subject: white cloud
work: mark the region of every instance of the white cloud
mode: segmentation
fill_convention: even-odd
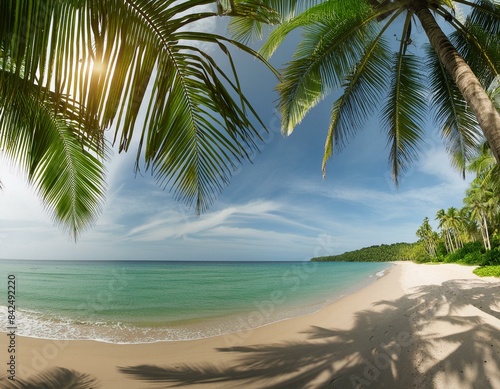
[[[262,221],[273,218],[272,213],[279,209],[279,205],[275,203],[266,201],[258,201],[247,204],[231,206],[218,211],[207,213],[193,220],[192,216],[188,216],[184,213],[176,211],[167,211],[162,214],[151,217],[147,222],[134,228],[128,233],[128,237],[138,241],[150,241],[163,240],[169,238],[178,238],[186,235],[197,234],[204,232],[227,223],[234,223],[252,219]]]

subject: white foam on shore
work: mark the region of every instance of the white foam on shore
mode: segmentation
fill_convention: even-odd
[[[385,275],[385,270],[381,270],[383,271],[380,271],[375,274],[377,277],[378,278],[380,278]]]
[[[185,341],[206,338],[238,332],[243,332],[295,317],[307,315],[316,312],[330,302],[313,305],[299,309],[292,309],[275,312],[268,312],[256,309],[252,311],[229,317],[216,319],[208,322],[193,323],[174,328],[168,327],[141,327],[129,325],[119,322],[110,323],[104,322],[93,322],[77,321],[64,318],[50,318],[36,311],[16,311],[15,327],[17,335],[34,338],[56,340],[89,340],[117,344],[132,344],[151,343],[165,341]],[[0,328],[4,329],[8,327],[7,322],[7,307],[0,305]],[[344,296],[340,295],[335,301]]]

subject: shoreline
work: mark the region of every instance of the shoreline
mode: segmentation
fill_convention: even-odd
[[[319,295],[312,295],[306,298],[301,298],[300,293],[295,296],[285,295],[287,289],[298,288],[297,284],[289,285],[280,284],[273,287],[272,292],[241,306],[233,312],[227,312],[223,315],[215,315],[197,318],[192,318],[174,321],[165,316],[166,321],[158,325],[128,322],[126,316],[117,321],[109,322],[104,319],[91,322],[86,320],[82,321],[65,316],[58,317],[41,313],[36,311],[18,310],[16,316],[17,328],[24,331],[18,335],[27,338],[49,340],[90,340],[110,344],[148,344],[161,342],[182,341],[187,341],[214,337],[249,329],[255,329],[279,322],[313,314],[340,299],[361,289],[374,282],[393,266],[390,262],[384,264],[381,270],[373,270],[364,277],[358,280],[349,286],[338,287],[334,282],[331,289],[326,287]],[[7,316],[7,308],[0,305],[0,314],[4,320]],[[314,273],[318,269],[314,267],[305,271]],[[274,299],[273,295],[282,297]],[[295,302],[292,297],[297,298]]]
[[[257,388],[272,387],[323,388],[387,387],[464,388],[500,388],[500,280],[482,279],[472,274],[471,268],[452,264],[436,266],[397,262],[384,275],[365,287],[334,302],[311,314],[284,320],[241,332],[194,340],[131,344],[116,344],[85,340],[61,341],[22,337],[16,338],[16,378],[30,380],[38,374],[69,376],[76,380],[80,373],[96,379],[100,385],[92,387],[110,389],[147,388],[160,383],[161,387],[226,388],[234,387]],[[5,367],[7,350],[2,347],[0,360]]]

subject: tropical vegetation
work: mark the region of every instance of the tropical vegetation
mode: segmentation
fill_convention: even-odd
[[[426,248],[425,252],[417,260],[421,262],[427,261],[446,262],[457,262],[467,264],[479,265],[485,268],[477,270],[476,274],[486,275],[497,274],[500,264],[500,181],[499,168],[486,143],[479,151],[475,159],[467,167],[475,176],[465,194],[462,208],[451,207],[446,210],[442,209],[437,212],[435,218],[437,222],[438,231],[434,231],[430,225],[428,216],[426,217],[416,233],[420,243]]]
[[[389,244],[375,245],[357,250],[347,252],[337,255],[324,256],[311,258],[311,261],[318,262],[382,262],[391,261],[412,260],[418,257],[414,254],[420,250],[419,245],[412,243],[397,243],[393,244]]]
[[[193,0],[185,1],[163,0],[134,1],[126,0],[8,0],[0,2],[0,154],[10,163],[20,168],[56,222],[75,237],[95,221],[103,203],[106,189],[105,166],[111,143],[121,152],[136,149],[135,171],[151,171],[160,186],[170,188],[176,197],[203,213],[227,183],[237,165],[250,158],[261,140],[258,129],[265,127],[243,93],[231,51],[235,48],[259,59],[274,71],[255,51],[233,39],[202,30],[200,22],[230,15],[263,23],[277,22],[277,13],[265,6],[239,0]]]

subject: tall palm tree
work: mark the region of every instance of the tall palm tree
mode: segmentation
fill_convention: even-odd
[[[435,257],[436,255],[436,233],[432,229],[431,225],[430,225],[428,217],[425,217],[423,222],[415,234],[424,242],[427,252],[430,256]]]
[[[440,209],[436,214],[436,218],[439,222],[438,228],[440,228],[447,251],[451,253],[455,251],[456,247],[454,243],[452,238],[450,222],[448,213],[444,209]]]
[[[499,207],[498,198],[495,194],[495,191],[490,187],[483,184],[476,178],[472,183],[470,188],[466,192],[466,197],[464,198],[464,202],[469,210],[471,218],[477,222],[482,236],[485,249],[490,251],[491,247],[489,232],[489,221],[493,220],[498,214]]]
[[[269,36],[261,51],[266,56],[270,56],[289,34],[299,28],[302,32],[302,39],[296,50],[293,58],[284,68],[282,80],[278,87],[283,133],[290,134],[310,110],[330,93],[339,91],[340,95],[333,104],[324,153],[323,172],[334,149],[342,149],[349,138],[364,126],[367,119],[379,108],[382,116],[382,126],[387,134],[393,177],[398,184],[398,176],[418,155],[419,144],[424,138],[425,121],[431,105],[434,118],[458,167],[463,170],[484,134],[496,159],[500,164],[500,116],[485,91],[500,72],[500,5],[494,0],[399,0],[304,1],[309,7],[302,12],[296,12],[282,0],[267,0],[265,4],[279,4],[284,17],[282,22]],[[414,41],[421,42],[423,34],[430,44],[424,53],[412,47]],[[235,26],[239,36],[245,36],[244,28]],[[453,31],[447,36],[443,31],[444,26]],[[467,11],[467,19],[461,20],[462,12]]]
[[[111,129],[110,138],[120,151],[128,151],[135,139],[137,143],[136,170],[150,170],[161,186],[172,188],[176,197],[195,207],[197,212],[203,212],[227,183],[237,165],[249,158],[261,140],[257,128],[265,127],[243,93],[233,60],[231,48],[236,48],[260,59],[272,69],[262,57],[246,46],[227,37],[204,31],[195,23],[228,15],[269,23],[276,19],[276,13],[264,6],[240,0],[193,0],[185,1],[163,0],[13,0],[0,2],[0,152],[12,163],[21,167],[55,219],[75,236],[95,220],[103,201],[105,191],[104,162],[109,148],[103,131]]]

